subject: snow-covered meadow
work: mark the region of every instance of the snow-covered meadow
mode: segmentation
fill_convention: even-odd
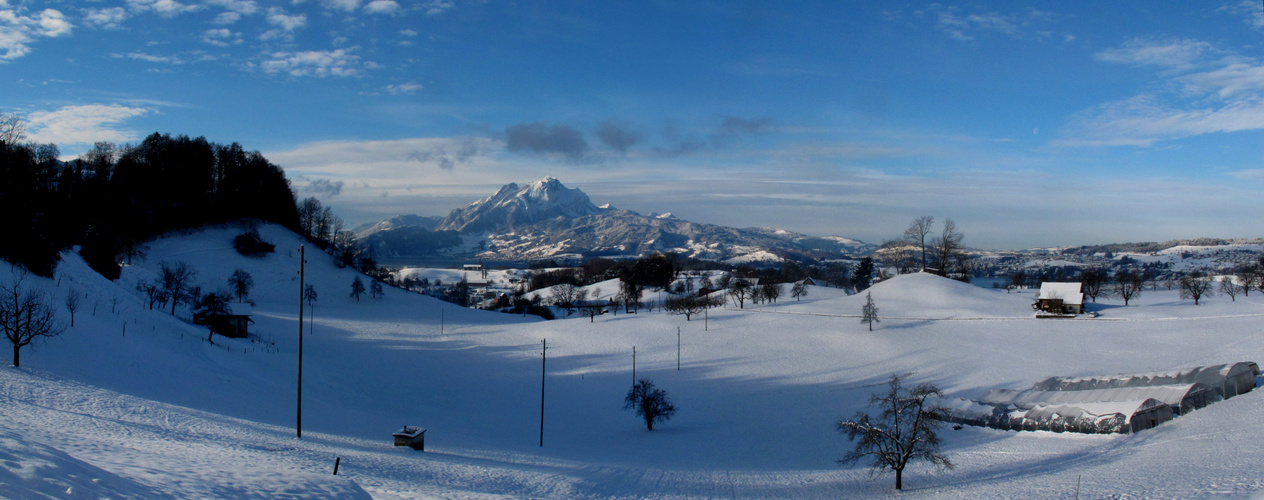
[[[309,252],[306,279],[319,293],[310,330],[303,339],[303,438],[296,438],[298,237],[267,225],[261,231],[279,250],[261,260],[242,257],[231,249],[235,228],[212,229],[155,241],[117,283],[98,277],[71,253],[53,281],[29,276],[26,283],[47,287],[59,307],[71,287],[87,294],[73,328],[22,355],[22,368],[0,367],[0,496],[14,498],[235,498],[244,497],[349,498],[679,498],[712,497],[805,498],[889,495],[891,477],[872,478],[864,467],[835,464],[850,444],[833,430],[836,418],[852,416],[891,373],[912,373],[912,380],[935,382],[950,396],[971,396],[992,387],[1024,388],[1045,377],[1156,371],[1215,363],[1264,359],[1264,339],[1259,334],[1264,296],[1214,297],[1197,307],[1168,290],[1146,290],[1130,307],[1109,299],[1090,306],[1100,317],[1070,320],[1033,320],[1034,292],[1005,293],[924,275],[899,276],[870,289],[882,320],[871,333],[857,318],[865,298],[815,286],[799,302],[785,294],[778,303],[716,310],[692,320],[659,312],[552,321],[464,309],[389,287],[383,299],[349,297],[353,274],[319,252]],[[905,473],[905,494],[920,497],[1164,497],[1253,496],[1264,490],[1264,473],[1252,464],[1264,458],[1264,392],[1251,392],[1134,435],[1088,435],[945,428],[945,450],[958,467],[941,473],[919,466]],[[224,288],[233,269],[246,269],[255,279],[252,338],[205,340],[206,330],[147,307],[133,286],[156,273],[161,261],[188,261],[205,289]],[[651,432],[621,404],[632,379],[634,346],[637,372],[669,392],[680,413]],[[425,453],[391,446],[390,434],[405,424],[428,427]],[[541,342],[548,344],[541,447]],[[341,457],[339,476],[332,475],[335,457]]]

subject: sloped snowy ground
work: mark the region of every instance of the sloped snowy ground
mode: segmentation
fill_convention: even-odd
[[[73,255],[59,270],[58,280],[27,279],[54,291],[57,305],[71,285],[90,294],[72,329],[24,354],[22,369],[0,368],[0,496],[22,498],[71,497],[327,497],[429,498],[714,497],[811,498],[889,495],[891,478],[870,479],[864,467],[839,467],[834,462],[850,445],[832,429],[834,420],[855,413],[892,372],[912,372],[914,380],[936,382],[951,396],[970,396],[992,387],[1022,388],[1045,377],[1152,371],[1239,360],[1264,360],[1264,341],[1258,334],[1264,297],[1214,298],[1197,308],[1171,291],[1147,291],[1129,308],[1110,300],[1089,307],[1102,316],[1083,320],[1033,320],[1033,293],[1007,294],[922,275],[901,276],[871,289],[883,319],[871,334],[857,317],[865,298],[817,287],[799,302],[785,296],[776,304],[712,310],[705,321],[655,312],[546,322],[515,316],[466,310],[391,288],[384,299],[348,297],[353,271],[335,269],[329,257],[310,251],[307,278],[319,291],[313,328],[304,341],[303,439],[295,438],[297,238],[275,227],[263,228],[279,252],[263,259],[244,258],[231,251],[231,227],[160,240],[115,284],[94,275]],[[1162,497],[1251,496],[1264,489],[1259,416],[1264,395],[1253,391],[1136,435],[1094,436],[968,428],[945,432],[946,450],[959,467],[939,474],[920,466],[906,474],[907,495],[962,498],[1074,496],[1078,477],[1082,497]],[[185,260],[197,268],[203,288],[219,288],[237,267],[252,272],[256,283],[254,338],[205,340],[205,330],[146,307],[133,291],[135,280],[153,276],[162,260]],[[650,432],[620,405],[632,378],[632,347],[637,351],[637,376],[653,378],[681,408],[677,417]],[[426,453],[390,446],[390,433],[405,424],[428,427]],[[544,442],[540,448],[540,340],[548,338]],[[111,296],[120,297],[119,312],[109,313]],[[334,458],[341,456],[343,470],[332,476]]]

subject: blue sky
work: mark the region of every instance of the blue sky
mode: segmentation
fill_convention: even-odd
[[[667,2],[522,2],[439,0],[166,0],[0,1],[0,113],[21,113],[32,141],[58,143],[65,157],[75,157],[95,141],[136,142],[153,131],[198,136],[259,150],[286,170],[301,196],[316,195],[352,224],[404,213],[440,216],[509,182],[527,182],[551,175],[603,202],[645,213],[666,211],[690,220],[737,226],[772,226],[818,235],[841,235],[878,243],[897,236],[918,215],[953,218],[974,247],[1011,248],[1201,237],[1259,237],[1264,181],[1264,8],[1257,0],[1210,2]]]

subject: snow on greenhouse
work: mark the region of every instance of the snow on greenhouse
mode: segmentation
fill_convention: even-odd
[[[1228,398],[1251,391],[1255,386],[1255,377],[1260,375],[1260,367],[1254,362],[1238,362],[1234,363],[1191,368],[1174,371],[1112,376],[1075,378],[1069,377],[1051,377],[1035,384],[1032,390],[1057,391],[1078,391],[1083,390],[1166,385],[1179,385],[1197,383],[1205,384],[1220,393],[1223,398]]]
[[[1010,430],[1048,430],[1058,432],[1104,433],[1128,433],[1147,429],[1222,399],[1250,391],[1254,386],[1254,377],[1259,374],[1258,366],[1251,362],[1193,368],[1169,372],[1084,378],[1050,378],[1038,383],[1030,390],[994,389],[975,400],[961,399],[946,402],[950,421],[966,424]]]

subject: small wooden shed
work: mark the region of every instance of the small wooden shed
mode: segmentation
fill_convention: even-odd
[[[424,451],[424,440],[425,428],[415,427],[405,425],[403,428],[393,434],[394,440],[394,446],[408,446],[416,450]]]

